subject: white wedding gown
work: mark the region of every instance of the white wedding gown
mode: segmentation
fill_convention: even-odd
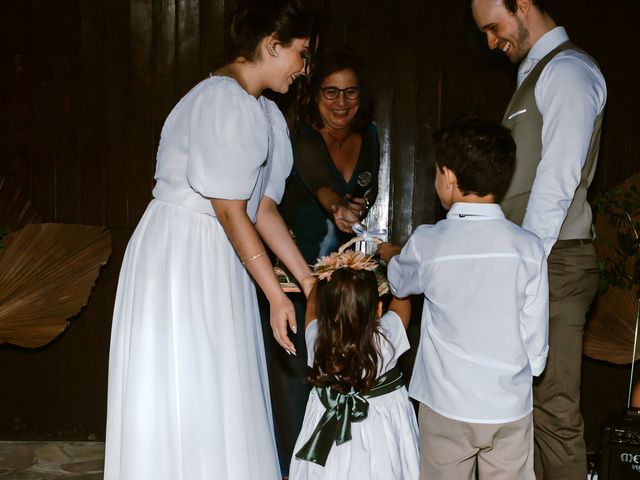
[[[247,215],[255,221],[259,200],[266,194],[279,203],[293,161],[284,117],[270,100],[250,96],[230,77],[212,77],[198,84],[176,105],[164,124],[158,152],[154,196],[128,244],[121,270],[113,318],[109,368],[108,411],[106,443],[105,480],[274,480],[280,478],[271,414],[263,341],[254,285],[215,216],[209,198],[248,199]]]

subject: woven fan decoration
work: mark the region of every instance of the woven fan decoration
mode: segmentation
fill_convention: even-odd
[[[627,179],[618,189],[617,196],[609,206],[616,215],[598,212],[596,222],[596,238],[595,243],[599,264],[604,265],[618,264],[618,278],[628,277],[625,281],[617,285],[612,283],[605,290],[600,292],[595,301],[590,321],[587,325],[584,338],[584,354],[592,358],[616,364],[628,364],[640,358],[640,348],[636,352],[636,357],[632,360],[639,292],[635,270],[638,264],[638,241],[634,227],[640,219],[639,206],[629,208],[631,198],[640,198],[638,194],[640,186],[640,172]],[[624,212],[629,212],[628,222],[625,220],[626,214],[622,215],[623,221],[619,221],[620,205],[625,207]],[[633,255],[629,255],[630,248]]]
[[[36,348],[47,344],[66,328],[69,318],[77,314],[87,302],[101,266],[105,264],[111,253],[111,234],[102,227],[48,223],[24,223],[40,220],[26,198],[21,196],[7,180],[0,178],[0,213],[0,224],[4,222],[13,231],[4,238],[5,248],[0,249],[0,344],[7,343],[30,348]],[[3,204],[6,198],[12,199]]]

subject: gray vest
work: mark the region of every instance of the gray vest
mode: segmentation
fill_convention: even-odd
[[[580,50],[570,42],[565,42],[540,60],[513,95],[505,113],[503,122],[511,131],[517,146],[517,156],[515,172],[501,205],[507,218],[518,225],[522,224],[538,165],[541,159],[542,149],[541,133],[542,135],[543,118],[536,104],[534,92],[537,81],[544,68],[555,55],[567,49]],[[592,218],[591,209],[587,201],[587,189],[591,182],[595,171],[599,149],[602,118],[602,111],[596,119],[585,164],[581,173],[581,178],[560,231],[558,240],[591,238]]]

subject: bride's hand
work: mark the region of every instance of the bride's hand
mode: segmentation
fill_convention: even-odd
[[[294,334],[297,333],[297,326],[295,312],[293,305],[287,296],[283,293],[277,300],[270,302],[270,323],[274,337],[279,344],[290,354],[296,354],[296,350],[294,345],[288,337],[287,326],[292,330]]]

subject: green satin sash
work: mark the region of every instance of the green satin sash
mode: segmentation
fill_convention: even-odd
[[[320,400],[326,409],[310,438],[296,454],[296,458],[312,462],[324,466],[333,444],[340,445],[352,439],[351,432],[351,423],[361,421],[367,418],[369,406],[367,399],[385,395],[403,387],[402,374],[396,366],[393,369],[378,377],[374,385],[366,394],[362,395],[358,392],[340,393],[328,387],[320,388],[315,388]]]

